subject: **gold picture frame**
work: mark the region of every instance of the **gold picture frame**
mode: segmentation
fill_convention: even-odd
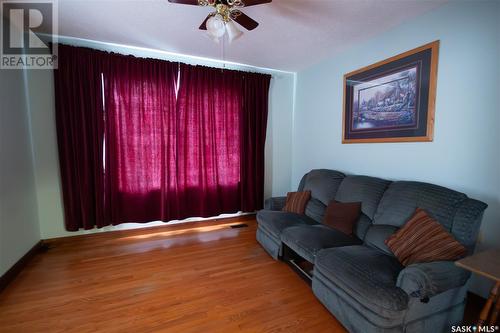
[[[357,143],[406,142],[428,142],[433,141],[439,45],[438,40],[351,72],[344,75],[344,81],[342,135],[342,143],[346,144]]]

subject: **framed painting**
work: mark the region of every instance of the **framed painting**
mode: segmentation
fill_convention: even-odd
[[[344,75],[343,143],[411,142],[433,140],[434,120],[439,42],[436,41]]]

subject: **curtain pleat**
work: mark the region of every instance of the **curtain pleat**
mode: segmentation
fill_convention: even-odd
[[[242,77],[238,72],[224,71],[217,69],[199,66],[193,66],[181,64],[180,71],[180,85],[177,104],[177,113],[178,117],[177,130],[178,143],[177,147],[178,183],[181,190],[178,194],[181,210],[186,218],[186,212],[195,212],[195,216],[205,217],[218,215],[222,213],[237,213],[241,208],[239,192],[240,188],[240,113],[242,102]]]
[[[89,229],[106,226],[110,223],[109,216],[105,208],[105,195],[110,191],[106,187],[102,160],[103,152],[104,126],[104,117],[102,105],[101,68],[102,54],[86,48],[72,47],[61,45],[59,49],[59,67],[54,72],[57,135],[66,229],[73,232],[80,228]]]
[[[111,207],[112,224],[128,222],[148,222],[158,220],[167,221],[178,216],[177,205],[174,198],[177,187],[175,155],[176,137],[172,131],[175,127],[176,89],[176,82],[178,74],[178,64],[154,59],[135,58],[131,56],[109,55],[110,61],[104,74],[105,112],[107,122],[106,141],[107,155],[106,176],[110,178]]]
[[[258,210],[263,208],[264,196],[265,160],[265,145],[267,128],[269,91],[271,76],[254,73],[245,73],[242,93],[243,95],[243,104],[241,110],[241,150],[240,159],[241,167],[240,171],[241,179],[241,189],[240,193],[241,201],[241,210],[250,212]]]

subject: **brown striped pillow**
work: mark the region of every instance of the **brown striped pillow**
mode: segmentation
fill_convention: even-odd
[[[427,214],[424,210],[417,208],[414,214],[406,223],[402,228],[385,240],[385,243],[390,249],[402,264],[406,266],[414,263],[456,260],[466,255],[466,248],[461,244],[435,220]]]
[[[286,203],[283,209],[283,211],[295,213],[300,214],[304,214],[306,206],[311,197],[311,191],[304,191],[300,192],[289,192],[287,195]]]

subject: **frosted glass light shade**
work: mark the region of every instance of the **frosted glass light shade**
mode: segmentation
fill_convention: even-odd
[[[239,38],[243,35],[243,32],[242,32],[238,29],[236,25],[233,21],[229,21],[226,25],[226,29],[228,36],[229,42],[231,42]]]
[[[218,38],[223,36],[226,30],[225,27],[225,23],[221,15],[217,14],[209,18],[206,23],[207,30],[210,35],[214,37]]]

